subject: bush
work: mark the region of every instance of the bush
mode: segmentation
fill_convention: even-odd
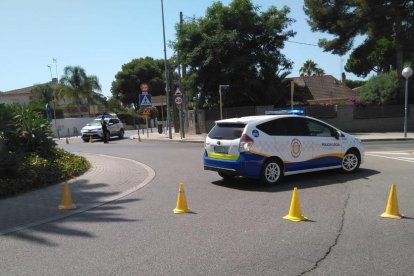
[[[84,173],[90,168],[90,163],[84,158],[65,151],[59,148],[55,148],[52,155],[46,158],[34,153],[27,155],[21,164],[17,166],[17,175],[10,175],[7,177],[0,177],[0,198],[5,197],[12,196],[38,188],[47,186],[71,179]]]
[[[34,106],[20,105],[8,105],[0,104],[0,197],[12,196],[30,190],[64,181],[81,174],[88,170],[90,165],[86,159],[67,152],[57,147],[51,136],[50,124],[35,110]]]
[[[373,77],[364,85],[357,91],[359,100],[371,104],[383,105],[394,104],[399,103],[397,98],[399,86],[398,85],[398,76],[396,70],[385,73],[382,73],[378,75]]]

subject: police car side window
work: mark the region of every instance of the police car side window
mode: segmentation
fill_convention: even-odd
[[[283,118],[286,130],[288,136],[309,136],[309,131],[306,122],[304,118],[296,117],[291,117],[287,118]]]
[[[324,137],[329,137],[333,136],[334,130],[328,126],[322,123],[312,120],[308,120],[307,123],[309,130],[311,136]]]
[[[258,125],[257,128],[262,131],[269,135],[274,136],[308,136],[309,134],[305,121],[301,118],[294,118],[290,117],[288,118],[281,118],[277,119]]]

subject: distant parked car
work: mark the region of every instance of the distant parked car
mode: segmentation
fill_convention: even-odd
[[[107,123],[107,129],[108,129],[107,133],[103,133],[101,123],[101,116],[99,116],[95,119],[87,124],[86,126],[81,129],[82,139],[84,142],[88,142],[91,138],[94,139],[103,139],[106,134],[109,141],[109,137],[118,136],[121,140],[124,136],[124,126],[120,119],[114,115],[104,115],[104,119]]]
[[[288,175],[314,171],[340,168],[345,172],[351,172],[358,169],[364,158],[364,150],[361,140],[317,119],[311,117],[289,114],[291,115],[274,115],[254,116],[221,120],[217,121],[205,140],[204,169],[215,171],[225,179],[242,176],[260,179],[265,184],[272,185],[280,181],[284,175]]]

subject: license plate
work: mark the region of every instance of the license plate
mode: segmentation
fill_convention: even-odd
[[[228,154],[228,152],[229,148],[225,146],[214,146],[214,152],[217,153]]]

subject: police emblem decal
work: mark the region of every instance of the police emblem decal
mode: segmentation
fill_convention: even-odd
[[[301,152],[301,142],[297,139],[293,139],[291,143],[291,153],[294,158],[298,158],[300,156]]]

